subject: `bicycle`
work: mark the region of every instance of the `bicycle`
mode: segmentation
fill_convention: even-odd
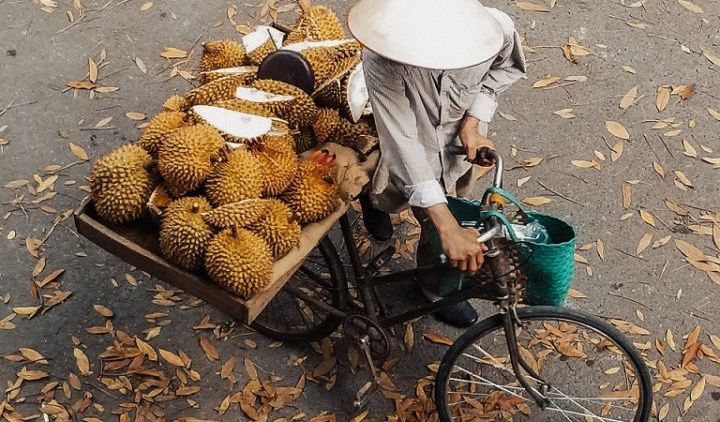
[[[522,274],[513,262],[518,260],[514,243],[502,236],[503,226],[497,217],[490,217],[481,227],[478,242],[488,245],[482,273],[460,290],[434,302],[422,304],[402,313],[390,314],[378,294],[377,287],[424,277],[436,276],[447,270],[447,265],[439,265],[380,275],[380,268],[395,254],[392,247],[383,251],[366,265],[362,264],[353,236],[350,221],[347,214],[340,219],[340,227],[352,269],[352,281],[359,294],[353,300],[343,264],[331,240],[324,238],[298,271],[253,324],[254,329],[272,338],[289,341],[314,341],[330,335],[342,324],[345,336],[355,340],[366,361],[373,380],[357,392],[355,406],[364,406],[376,386],[378,373],[375,362],[390,355],[390,343],[386,331],[394,326],[471,298],[489,300],[497,305],[499,312],[477,323],[458,338],[444,355],[436,376],[434,397],[441,421],[494,420],[645,422],[649,419],[652,402],[652,390],[649,372],[641,356],[621,333],[601,318],[572,309],[543,306],[520,306]],[[493,187],[502,188],[503,160],[497,155]],[[482,206],[498,211],[499,203],[488,200]]]

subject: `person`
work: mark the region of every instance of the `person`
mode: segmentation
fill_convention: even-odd
[[[443,252],[456,271],[446,277],[460,280],[464,273],[476,272],[482,265],[484,246],[477,243],[478,230],[460,227],[448,207],[446,196],[466,196],[481,171],[471,163],[481,148],[495,149],[495,145],[487,136],[488,125],[497,109],[497,95],[526,75],[526,64],[519,37],[509,16],[495,8],[486,8],[476,0],[361,0],[350,9],[348,20],[349,31],[364,46],[362,60],[372,110],[379,136],[380,159],[369,190],[361,198],[365,223],[370,233],[376,238],[387,239],[392,236],[392,224],[388,212],[396,212],[409,204],[422,229],[417,252],[417,266],[437,263],[439,253],[432,250],[429,234],[434,229],[439,236]],[[435,313],[439,319],[454,326],[465,327],[477,321],[477,313],[467,301]],[[420,284],[429,300],[437,300],[440,290],[437,281],[423,280]],[[452,153],[461,146],[467,156]]]

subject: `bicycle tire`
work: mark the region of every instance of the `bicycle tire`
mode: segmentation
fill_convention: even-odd
[[[537,321],[548,320],[569,322],[588,327],[610,339],[623,353],[633,365],[639,389],[637,410],[633,420],[627,422],[647,422],[650,417],[652,402],[652,390],[651,377],[643,359],[631,342],[616,329],[604,320],[588,314],[565,308],[537,306],[516,309],[520,321]],[[445,354],[438,370],[435,387],[435,400],[441,422],[449,422],[454,420],[447,400],[449,383],[457,360],[469,346],[475,345],[476,341],[498,330],[503,331],[502,324],[502,315],[496,314],[476,324],[458,338]]]
[[[266,308],[251,325],[253,329],[266,336],[276,340],[292,342],[309,342],[321,340],[333,333],[342,322],[342,318],[326,313],[318,323],[301,329],[282,328],[278,327],[277,320],[280,316],[276,305],[282,306],[283,295],[294,297],[292,293],[283,288],[270,302]],[[349,297],[347,279],[343,264],[330,238],[325,236],[318,244],[316,249],[319,251],[326,268],[330,285],[324,287],[328,292],[327,304],[341,310],[346,309]],[[302,271],[301,267],[285,285],[291,284]]]

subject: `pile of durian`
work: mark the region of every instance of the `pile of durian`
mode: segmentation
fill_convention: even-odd
[[[323,6],[305,5],[301,15],[288,34],[263,25],[238,40],[216,40],[205,43],[199,66],[199,85],[184,95],[174,95],[166,101],[161,112],[149,122],[135,143],[118,148],[96,160],[91,173],[93,206],[99,217],[111,224],[126,224],[149,215],[159,223],[159,248],[167,260],[188,271],[205,271],[213,281],[246,300],[264,289],[271,281],[273,263],[298,245],[303,226],[324,219],[339,207],[338,182],[332,156],[320,146],[331,141],[362,152],[375,137],[373,125],[368,121],[368,98],[360,63],[360,43],[347,38],[341,22],[331,10]],[[314,70],[315,90],[311,95],[287,83],[257,79],[257,67],[267,55],[279,49],[291,49],[303,55]]]

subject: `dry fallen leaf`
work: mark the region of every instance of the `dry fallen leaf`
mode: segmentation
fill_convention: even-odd
[[[704,13],[703,9],[702,8],[691,1],[687,0],[678,0],[678,3],[691,12],[700,14]]]
[[[532,88],[543,88],[553,84],[559,81],[562,78],[555,76],[549,75],[544,78],[535,82],[532,86]]]
[[[539,196],[535,197],[528,197],[524,198],[521,202],[527,205],[532,206],[539,206],[547,204],[553,201],[550,198]]]
[[[70,141],[69,146],[69,147],[72,153],[79,159],[83,161],[87,161],[89,158],[87,152],[81,147],[71,142]]]
[[[143,113],[139,112],[135,112],[129,111],[131,112],[126,112],[125,115],[128,119],[136,121],[141,121],[145,119],[146,119],[146,115]]]
[[[424,333],[423,336],[430,341],[434,343],[452,346],[454,342],[453,340],[447,337],[434,332],[430,332],[428,333]]]
[[[656,173],[662,178],[664,178],[666,173],[662,165],[661,164],[654,161],[653,162],[653,167]]]
[[[708,107],[707,110],[712,117],[717,120],[720,121],[720,111],[718,111],[710,107]]]
[[[552,113],[554,114],[565,119],[571,119],[577,117],[572,113],[573,109],[571,108],[567,108],[559,110],[558,110]],[[720,117],[717,119],[720,120]]]
[[[171,47],[166,47],[160,55],[165,58],[170,59],[174,59],[183,58],[187,57],[187,53],[186,51]]]
[[[407,324],[405,333],[404,337],[404,341],[405,347],[407,351],[412,351],[414,346],[414,333],[412,324],[411,322]]]
[[[676,246],[684,256],[691,260],[696,261],[701,261],[705,259],[705,254],[698,248],[689,243],[682,240],[676,239],[675,242]]]
[[[522,10],[528,11],[539,12],[548,12],[551,10],[547,6],[530,2],[524,1],[518,1],[514,4]]]
[[[85,376],[89,376],[91,374],[90,369],[90,365],[89,360],[86,354],[82,350],[78,348],[74,348],[73,354],[75,355],[76,363],[81,375]]]
[[[215,361],[219,359],[219,354],[217,350],[213,344],[205,337],[199,337],[199,343],[204,352],[207,359],[211,362]]]
[[[655,220],[653,215],[649,212],[643,209],[640,209],[639,211],[641,219],[647,224],[651,226],[655,227]]]
[[[656,105],[657,110],[661,112],[665,110],[668,104],[670,98],[671,90],[670,86],[661,86],[657,88]]]
[[[630,140],[629,134],[627,130],[623,125],[618,122],[614,121],[605,121],[605,126],[608,132],[614,136],[621,139],[626,140]]]
[[[667,244],[671,240],[672,236],[673,235],[668,235],[666,236],[661,238],[652,243],[652,248],[655,249],[661,247]]]
[[[100,315],[107,318],[111,318],[114,314],[112,310],[104,306],[100,305],[93,305],[94,310]]]
[[[179,367],[183,367],[186,365],[181,358],[177,355],[169,351],[162,349],[157,349],[160,355],[165,361],[174,366]]]
[[[690,188],[694,187],[692,183],[689,179],[682,171],[677,171],[678,170],[674,171],[674,175],[675,174],[678,181],[684,185]]]
[[[629,208],[631,204],[632,199],[631,194],[631,186],[629,183],[625,182],[622,185],[622,203],[624,208]]]
[[[621,109],[625,110],[633,104],[637,98],[638,86],[636,85],[627,92],[622,98],[619,105]]]
[[[653,233],[651,232],[647,232],[649,233],[644,234],[642,238],[640,240],[637,246],[636,250],[636,254],[639,255],[645,250],[649,247],[653,239]]]

